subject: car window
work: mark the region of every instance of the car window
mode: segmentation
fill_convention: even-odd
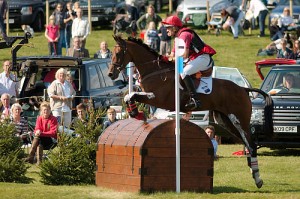
[[[272,94],[280,94],[285,93],[283,94],[289,93],[296,94],[300,94],[300,71],[298,70],[272,70],[268,75],[263,83],[263,84],[261,89],[267,93]],[[287,82],[286,84],[287,79],[292,79],[292,86],[287,86]]]
[[[290,0],[280,0],[278,4],[281,5],[290,5]],[[293,1],[293,5],[300,5],[300,1],[298,0],[293,0],[292,3]]]
[[[93,66],[88,66],[88,78],[87,78],[89,81],[90,89],[96,89],[101,88],[100,80],[98,74],[97,70],[95,65],[91,65]]]
[[[100,69],[103,77],[103,81],[104,81],[106,86],[113,86],[114,84],[114,83],[111,79],[107,74],[108,74],[108,65],[106,62],[104,63],[99,64]]]

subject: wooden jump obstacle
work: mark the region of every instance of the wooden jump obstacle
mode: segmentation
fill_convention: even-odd
[[[96,155],[97,172],[96,175],[96,185],[99,186],[113,189],[118,191],[141,192],[170,191],[176,191],[176,157],[175,120],[149,120],[147,125],[142,121],[134,119],[127,119],[115,122],[103,132],[98,141],[98,149]],[[181,191],[212,192],[213,184],[213,164],[214,158],[213,147],[210,140],[202,128],[192,123],[181,119],[181,145]]]

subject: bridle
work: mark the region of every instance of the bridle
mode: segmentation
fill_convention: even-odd
[[[115,45],[115,49],[116,47],[120,47],[121,50],[120,51],[120,58],[119,56],[118,61],[120,60],[121,63],[117,63],[117,62],[112,63],[112,64],[120,73],[124,68],[125,70],[126,66],[124,66],[125,57],[127,50],[128,50],[126,45],[126,41],[122,40],[124,41],[119,42]],[[149,61],[144,62],[138,65],[143,65],[151,63],[157,63],[158,70],[155,71],[148,74],[143,77],[142,76],[142,81],[149,78],[150,77],[164,73],[165,74],[176,69],[172,68],[161,68],[160,63],[161,60],[159,56],[158,55],[157,59],[156,59]],[[166,75],[164,79],[164,82],[166,79]]]

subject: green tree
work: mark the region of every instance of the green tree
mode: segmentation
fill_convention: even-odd
[[[4,182],[30,183],[33,180],[30,178],[26,177],[26,173],[29,166],[24,163],[23,158],[25,157],[25,153],[22,147],[22,143],[19,138],[14,136],[15,126],[7,121],[3,121],[5,122],[0,122],[0,182]]]
[[[94,184],[95,180],[96,162],[96,158],[97,140],[102,132],[102,126],[99,120],[105,113],[103,110],[90,110],[89,113],[88,121],[85,123],[80,122],[75,125],[75,130],[74,134],[77,136],[69,136],[65,134],[59,134],[58,147],[52,150],[49,156],[42,162],[40,175],[44,184],[55,185],[63,185],[86,184]]]

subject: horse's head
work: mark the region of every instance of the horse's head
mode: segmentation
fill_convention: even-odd
[[[119,36],[113,36],[115,40],[117,43],[114,48],[112,52],[112,62],[109,68],[108,75],[110,78],[114,80],[114,79],[118,78],[120,71],[123,71],[121,70],[125,69],[127,63],[130,61],[128,56],[126,56],[126,49],[127,51],[126,45],[126,41]]]

